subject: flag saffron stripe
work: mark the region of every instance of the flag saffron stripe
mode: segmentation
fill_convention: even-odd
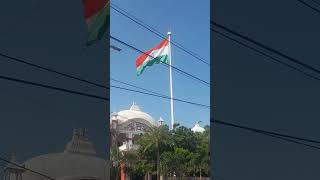
[[[148,57],[152,56],[151,53],[152,55],[153,51],[158,50],[167,46],[169,41],[166,39],[165,38],[162,42],[155,47],[149,50],[145,53],[139,56],[136,61],[136,67],[138,67],[144,63],[144,61],[148,59]]]
[[[142,73],[145,69],[147,66],[151,66],[155,64],[163,63],[167,63],[169,58],[168,55],[162,55],[164,56],[160,56],[155,58],[150,61],[146,61],[141,65],[138,67],[137,68],[137,75],[143,74]]]
[[[110,8],[106,5],[97,15],[89,25],[88,23],[88,36],[87,45],[89,45],[101,39],[103,35],[106,31],[108,27],[109,19]]]
[[[82,0],[82,2],[85,8],[84,9],[84,16],[85,18],[89,18],[96,14],[104,8],[107,3],[107,0]]]

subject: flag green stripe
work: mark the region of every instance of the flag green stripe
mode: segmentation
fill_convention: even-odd
[[[162,55],[148,61],[146,61],[141,65],[138,67],[137,68],[137,75],[141,75],[143,71],[144,71],[147,66],[151,66],[155,64],[164,63],[168,64],[169,57],[167,56],[169,55]]]
[[[110,10],[109,5],[100,11],[99,14],[89,28],[89,32],[88,36],[87,45],[91,45],[92,44],[96,41],[101,39],[109,26],[110,18]]]

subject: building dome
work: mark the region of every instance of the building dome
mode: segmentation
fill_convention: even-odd
[[[24,163],[25,167],[41,173],[59,180],[104,180],[109,178],[107,161],[103,159],[98,157],[94,149],[92,144],[88,140],[86,135],[86,131],[82,129],[75,129],[72,140],[68,143],[64,152],[60,153],[48,154],[42,155],[32,158],[28,160]],[[47,180],[47,178],[41,176],[30,171],[26,171],[26,172],[22,174],[23,180]]]
[[[152,129],[152,128],[157,126],[156,122],[150,115],[146,113],[141,111],[141,110],[137,104],[133,102],[133,103],[129,110],[125,110],[111,114],[110,123],[111,135],[111,139],[113,146],[119,148],[120,151],[136,150],[138,147],[138,145],[134,143],[144,134]]]
[[[25,162],[25,167],[49,176],[50,177],[54,177],[60,180],[80,180],[84,179],[89,180],[103,180],[108,179],[106,169],[108,168],[106,161],[97,157],[81,155],[82,154],[66,153],[59,153],[55,154],[50,154],[38,156],[31,159]],[[47,178],[41,176],[28,171],[22,174],[24,180],[46,180]]]
[[[136,103],[133,103],[129,110],[124,110],[114,114],[112,115],[117,116],[118,125],[124,124],[132,120],[139,121],[143,123],[147,124],[150,126],[156,126],[157,124],[155,120],[148,114],[144,112],[141,111],[139,107]],[[112,122],[112,119],[111,120]]]
[[[195,125],[191,130],[195,133],[198,132],[198,133],[202,133],[206,130],[199,125],[200,122],[198,120]]]

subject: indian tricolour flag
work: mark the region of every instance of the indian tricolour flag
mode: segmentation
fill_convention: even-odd
[[[109,26],[110,16],[110,12],[109,5],[110,1],[108,0],[82,0],[82,1],[84,8],[84,16],[87,24],[88,30],[87,46],[88,45],[90,45],[97,41],[101,39]]]
[[[170,51],[169,47],[169,43],[168,39],[164,39],[162,42],[155,47],[149,50],[138,57],[136,61],[137,75],[140,75],[144,71],[147,66],[151,66],[154,64],[164,63],[168,64],[169,60],[169,55]]]

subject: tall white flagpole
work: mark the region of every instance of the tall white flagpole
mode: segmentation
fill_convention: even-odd
[[[174,114],[173,107],[173,95],[172,80],[172,65],[171,50],[171,32],[166,33],[168,34],[169,48],[169,58],[170,74],[170,95],[171,111],[171,120],[172,130],[174,127],[174,116],[173,112]]]

